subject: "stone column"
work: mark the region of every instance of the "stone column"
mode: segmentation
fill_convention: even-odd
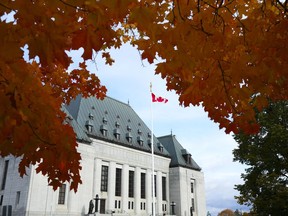
[[[140,167],[136,167],[135,170],[135,182],[134,186],[135,198],[135,212],[137,215],[140,214],[140,210],[141,194],[141,169]]]
[[[97,193],[98,195],[100,194],[101,180],[101,174],[102,160],[97,158],[94,158],[94,168],[93,173],[94,171],[93,184],[93,197],[95,198]]]
[[[121,185],[122,183],[121,187],[122,197],[122,210],[125,212],[129,211],[128,210],[128,198],[129,182],[129,165],[125,164],[124,164],[122,168],[122,180]]]
[[[116,167],[116,163],[111,161],[109,164],[108,173],[108,190],[107,194],[108,194],[107,206],[107,210],[109,210],[113,211],[115,208],[115,185]]]
[[[156,214],[162,214],[162,175],[161,171],[157,171],[156,175],[157,177],[156,176],[156,181],[157,189],[156,187],[157,193],[156,210]]]
[[[146,173],[146,211],[147,215],[151,215],[152,213],[152,172],[149,168]]]

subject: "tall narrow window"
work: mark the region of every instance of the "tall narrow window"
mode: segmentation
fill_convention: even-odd
[[[64,205],[65,203],[66,188],[66,184],[61,184],[63,185],[59,188],[58,203],[59,204]]]
[[[1,195],[0,200],[0,206],[2,206],[3,200],[3,195]]]
[[[120,168],[116,168],[116,172],[115,187],[115,196],[121,196],[121,182],[122,170]]]
[[[154,175],[154,194],[156,198],[157,194],[157,188],[156,184],[157,180],[157,177],[158,176]]]
[[[192,210],[194,213],[195,209],[195,202],[193,197],[191,200],[192,204],[191,202],[192,206]]]
[[[141,198],[145,199],[146,198],[145,194],[146,186],[146,180],[145,182],[146,178],[145,180],[146,176],[145,173],[141,173]]]
[[[162,200],[166,200],[166,177],[162,176]]]
[[[5,189],[7,174],[8,170],[9,160],[6,160],[5,162],[3,174],[2,182],[1,186],[1,190],[4,190]]]
[[[194,193],[194,185],[192,181],[191,184],[191,193]]]
[[[108,183],[108,166],[102,165],[101,176],[101,191],[106,191],[107,193]]]
[[[134,197],[134,171],[130,170],[129,173],[129,192],[128,193],[129,197]]]
[[[18,205],[20,201],[20,191],[17,191],[16,196],[15,206],[16,205]]]

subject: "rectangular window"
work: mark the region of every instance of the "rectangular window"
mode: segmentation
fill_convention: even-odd
[[[194,198],[191,199],[192,205],[192,211],[194,212],[195,211],[195,207]]]
[[[191,184],[191,193],[194,193],[194,185],[192,181]]]
[[[162,200],[166,200],[167,199],[166,194],[166,177],[162,176]]]
[[[129,192],[128,193],[129,197],[134,197],[134,171],[130,170],[129,173]]]
[[[146,188],[146,181],[145,177],[146,179],[146,174],[145,173],[141,173],[141,198],[144,199],[146,198],[145,192]]]
[[[115,196],[121,196],[121,184],[122,170],[120,168],[116,168],[115,187]]]
[[[115,207],[114,205],[115,209],[117,209],[117,205],[118,201],[116,199],[115,202]]]
[[[101,191],[106,191],[107,193],[108,183],[108,166],[102,165],[101,176]]]
[[[58,203],[59,204],[64,205],[65,203],[66,188],[66,184],[61,184],[63,185],[59,188]]]
[[[9,160],[6,160],[5,162],[3,174],[2,182],[1,186],[1,190],[4,190],[5,188],[7,175],[9,163]]]
[[[0,200],[0,206],[2,206],[3,200],[3,195],[1,195]]]
[[[20,201],[20,191],[17,191],[16,196],[15,206],[16,205],[18,205]]]
[[[157,194],[157,188],[156,184],[157,180],[157,177],[158,176],[154,175],[154,194],[156,198]]]

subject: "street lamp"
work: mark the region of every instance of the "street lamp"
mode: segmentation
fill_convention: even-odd
[[[94,197],[95,203],[95,212],[93,213],[97,213],[98,211],[98,205],[99,197],[97,193],[95,199]]]
[[[172,215],[175,215],[175,208],[176,204],[173,200],[171,203],[172,213]]]

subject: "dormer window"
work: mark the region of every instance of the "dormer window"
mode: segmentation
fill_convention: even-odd
[[[107,137],[107,130],[108,132],[106,125],[101,125],[100,130],[103,136]]]
[[[130,132],[126,134],[126,138],[129,143],[132,143],[132,134]]]
[[[94,120],[94,117],[92,113],[89,113],[89,117],[88,115],[89,119]]]
[[[119,129],[114,129],[113,133],[116,139],[119,140],[120,140],[120,133]]]
[[[103,116],[102,122],[105,124],[107,124],[107,119],[104,117]]]
[[[129,126],[127,126],[127,131],[131,132],[131,127]]]
[[[151,133],[149,131],[147,135],[149,139],[150,137],[151,139]]]
[[[91,133],[93,129],[93,125],[91,120],[87,120],[85,124],[85,126],[88,132]]]
[[[162,144],[161,143],[157,143],[158,148],[160,152],[163,152],[163,148],[164,149]]]
[[[142,135],[142,132],[139,128],[138,131],[137,131],[139,135]]]
[[[185,160],[185,161],[187,164],[191,164],[192,158],[191,160],[191,155],[186,149],[182,149],[181,151],[182,155]]]
[[[115,127],[118,128],[120,127],[120,124],[117,120],[115,123]]]
[[[68,115],[68,117],[67,115],[64,122],[66,123],[64,124],[70,124],[73,119],[72,117]]]
[[[147,142],[147,143],[150,148],[151,148],[152,144],[151,140],[149,138]]]
[[[143,147],[143,142],[144,142],[142,137],[140,136],[137,137],[137,141],[141,147],[142,145]]]

